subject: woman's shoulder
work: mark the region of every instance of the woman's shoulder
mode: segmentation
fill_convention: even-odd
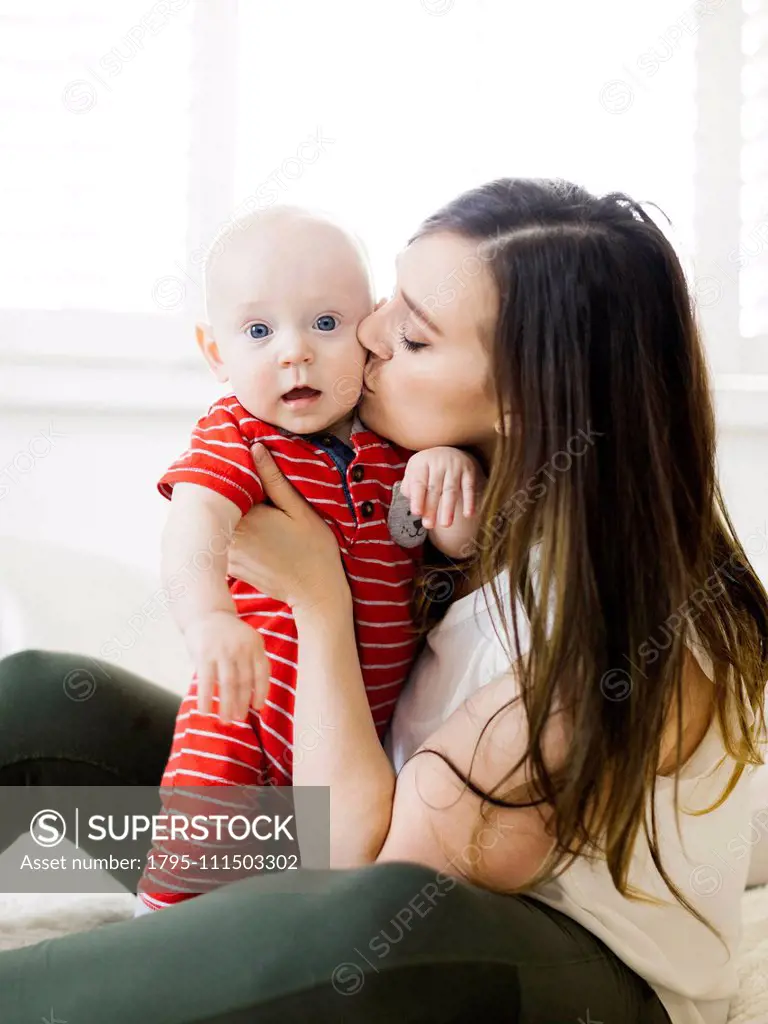
[[[687,644],[684,650],[682,687],[682,716],[677,715],[677,702],[673,702],[666,723],[660,751],[660,759],[657,774],[661,776],[673,776],[689,763],[701,748],[712,727],[715,715],[715,696],[711,665],[707,656],[699,653],[694,646]],[[677,752],[678,734],[678,716],[682,719],[682,740],[679,756]]]

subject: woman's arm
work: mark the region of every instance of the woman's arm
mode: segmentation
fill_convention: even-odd
[[[376,861],[410,861],[431,867],[441,874],[465,877],[492,890],[522,886],[539,868],[554,842],[547,831],[548,815],[534,808],[510,809],[485,808],[485,818],[481,817],[481,803],[440,756],[427,750],[439,751],[482,790],[488,793],[526,753],[528,739],[520,700],[503,709],[518,693],[512,673],[491,681],[452,714],[396,776],[377,736],[365,692],[354,638],[351,605],[336,597],[295,615],[299,636],[299,664],[294,722],[294,785],[329,785],[331,793],[331,867],[352,867]],[[524,801],[528,776],[522,766],[497,795]],[[564,746],[563,730],[553,721],[547,745],[553,760]],[[493,720],[482,737],[483,726]]]
[[[312,607],[295,606],[294,611],[299,639],[297,680],[294,713],[294,757],[293,784],[297,786],[330,786],[331,842],[331,867],[353,867],[372,862],[383,845],[389,827],[395,784],[395,774],[377,735],[362,678],[354,630],[351,594],[344,578],[344,586],[332,590],[325,601]]]
[[[435,751],[439,752],[487,793],[525,756],[528,737],[522,703],[515,699],[518,685],[511,673],[488,683],[463,705],[422,745],[422,751],[407,762],[397,777],[377,737],[362,680],[352,624],[351,601],[335,597],[295,616],[300,640],[295,719],[295,785],[328,785],[331,792],[331,867],[350,867],[377,861],[410,861],[428,866],[443,874],[462,876],[493,890],[521,886],[535,874],[552,846],[547,814],[535,808],[509,809],[485,808],[485,818],[481,817],[481,802]],[[529,776],[522,765],[496,796],[524,801]],[[553,719],[546,747],[553,763],[566,745],[560,723]]]
[[[481,800],[468,791],[441,756],[426,752],[415,755],[396,777],[376,734],[363,683],[355,641],[351,597],[333,534],[277,469],[269,455],[254,451],[258,473],[275,508],[259,506],[244,518],[230,551],[230,573],[248,580],[292,607],[299,632],[299,663],[294,714],[294,784],[331,787],[331,867],[341,867],[381,861],[414,861],[443,873],[463,876],[491,889],[517,888],[533,875],[552,846],[547,812],[534,808],[487,810],[485,820],[481,815]],[[502,710],[517,694],[516,680],[511,673],[489,683],[450,716],[424,746],[438,751],[486,793],[492,789],[525,754],[528,742],[521,700]],[[545,746],[552,768],[561,760],[566,738],[558,720],[553,717]],[[500,796],[524,795],[529,778],[524,764],[509,779]],[[299,567],[294,554],[300,547],[303,557]]]
[[[485,805],[462,782],[440,754],[457,767],[478,789],[508,802],[529,800],[530,770],[524,759],[528,743],[528,729],[515,675],[512,671],[486,684],[452,714],[404,766],[398,775],[389,830],[376,859],[380,861],[413,861],[433,868],[441,874],[458,876],[495,891],[523,887],[539,869],[553,845],[549,808],[501,808]],[[566,734],[559,716],[552,717],[543,748],[551,769],[561,762],[566,745]],[[519,762],[523,762],[499,789],[494,789]]]

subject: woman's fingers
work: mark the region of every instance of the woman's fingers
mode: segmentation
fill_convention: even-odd
[[[269,686],[270,664],[266,655],[253,658],[253,682],[249,694],[249,706],[254,710],[259,710],[265,702]]]
[[[233,720],[239,700],[239,674],[235,663],[223,660],[218,663],[219,703],[218,713],[221,720],[228,723]]]
[[[200,714],[210,714],[212,710],[212,700],[215,677],[214,666],[210,663],[206,663],[199,668],[197,674],[197,709]]]
[[[271,500],[275,506],[289,514],[294,514],[305,508],[306,504],[305,500],[281,472],[268,449],[262,443],[256,443],[251,450],[253,460],[266,495]]]

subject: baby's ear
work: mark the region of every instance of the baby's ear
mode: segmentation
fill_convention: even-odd
[[[195,326],[195,334],[197,344],[217,379],[221,382],[227,382],[229,377],[219,352],[218,346],[215,340],[211,326],[199,321]]]

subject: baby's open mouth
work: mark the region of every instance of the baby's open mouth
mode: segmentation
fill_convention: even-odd
[[[282,395],[282,401],[293,405],[309,403],[319,398],[322,392],[316,389],[309,387],[296,387]]]

